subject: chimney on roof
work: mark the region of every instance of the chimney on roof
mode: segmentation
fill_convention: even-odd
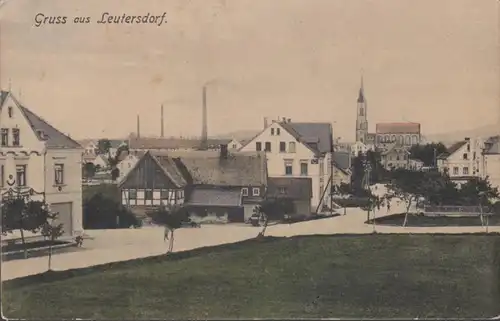
[[[289,124],[291,122],[291,118],[288,118],[287,121]]]
[[[164,108],[162,103],[161,108],[161,136],[163,139],[164,135]]]
[[[464,141],[465,140],[466,141],[470,141],[470,137],[465,137]]]
[[[221,144],[220,147],[220,158],[223,159],[227,159],[228,157],[228,145],[226,144]]]
[[[268,121],[267,117],[264,117],[264,128],[265,130],[268,126]]]

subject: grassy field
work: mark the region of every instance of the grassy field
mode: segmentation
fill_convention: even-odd
[[[158,257],[112,264],[86,269],[52,273],[47,275],[5,282],[3,286],[3,313],[8,318],[48,318],[137,319],[150,318],[185,319],[274,317],[279,318],[366,317],[380,318],[471,317],[491,317],[500,314],[500,252],[500,235],[366,235],[362,236],[317,236],[255,240]]]
[[[418,214],[411,214],[408,218],[407,226],[412,227],[427,227],[450,226],[483,226],[479,217],[431,217]],[[405,215],[404,213],[399,213],[377,218],[375,220],[376,224],[380,225],[397,226],[402,226]],[[500,215],[494,215],[489,217],[488,226],[500,226]],[[373,220],[372,219],[364,223],[372,224]]]

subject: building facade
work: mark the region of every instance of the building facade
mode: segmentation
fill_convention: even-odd
[[[454,144],[449,147],[446,153],[437,156],[437,163],[439,171],[447,173],[452,180],[458,183],[462,183],[472,178],[479,177],[485,177],[485,166],[483,156],[483,140],[478,138],[473,139],[469,138],[465,138],[465,139]]]
[[[420,144],[421,140],[421,127],[419,123],[405,122],[399,123],[380,123],[376,124],[376,128],[375,139],[377,147],[386,145],[391,144],[396,144],[402,146],[410,147],[413,145]]]
[[[331,124],[325,123],[296,123],[287,118],[280,121],[274,121],[239,150],[242,151],[264,151],[267,161],[267,169],[269,177],[307,177],[312,179],[312,211],[316,210],[322,204],[330,204],[330,192],[332,183],[337,186],[341,181],[330,181],[331,178],[340,180],[344,176],[335,173],[344,170],[335,163],[333,156],[333,130]]]
[[[59,213],[57,221],[63,224],[64,236],[70,237],[83,233],[82,220],[82,158],[84,150],[78,143],[52,126],[29,109],[24,106],[9,92],[2,91],[0,99],[0,138],[0,188],[2,192],[2,196],[6,197],[6,192],[11,189],[27,190],[32,189],[37,193],[43,193],[45,200],[49,205],[51,211]],[[33,199],[41,199],[41,195],[33,195]]]

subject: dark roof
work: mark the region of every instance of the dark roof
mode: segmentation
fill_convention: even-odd
[[[297,199],[308,200],[312,198],[312,179],[307,177],[298,178],[290,177],[269,177],[268,182],[267,197],[288,197],[293,199]]]
[[[46,121],[21,104],[14,96],[12,93],[1,91],[0,98],[0,105],[3,105],[6,98],[10,95],[12,99],[17,105],[26,118],[38,139],[45,142],[47,148],[52,149],[82,149],[81,145],[55,128]]]
[[[178,186],[185,186],[188,179],[183,175],[182,171],[172,157],[164,156],[153,156],[161,167],[166,175],[168,177]]]
[[[200,139],[169,138],[142,137],[131,137],[129,140],[129,148],[132,149],[196,149],[200,147],[201,143]],[[223,144],[227,144],[231,141],[227,139],[208,139],[207,142],[209,148],[217,147]]]
[[[331,123],[316,123],[312,122],[308,123],[280,122],[280,125],[298,140],[306,145],[315,152],[320,153],[324,153],[331,152],[333,143],[333,131]]]
[[[266,185],[267,181],[267,176],[266,159],[263,153],[256,152],[252,153],[239,153],[231,154],[225,159],[218,156],[214,157],[205,157],[201,155],[198,157],[193,156],[189,157],[180,157],[180,160],[184,165],[191,176],[194,184],[201,185],[224,186],[257,186]]]
[[[339,169],[345,172],[350,169],[351,163],[350,157],[351,158],[350,152],[346,151],[335,151],[333,154],[333,161],[335,166]]]
[[[484,155],[500,154],[500,136],[492,136],[494,137],[490,137],[485,141],[484,146]]]
[[[184,205],[199,206],[220,206],[229,207],[242,206],[242,199],[241,190],[235,191],[237,190],[213,189],[209,189],[196,187],[192,192],[189,201]]]
[[[453,144],[449,147],[448,147],[446,152],[439,155],[438,156],[439,159],[444,159],[448,157],[457,151],[469,142],[465,140],[461,141],[460,141]]]

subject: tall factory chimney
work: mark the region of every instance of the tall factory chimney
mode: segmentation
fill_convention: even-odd
[[[265,130],[268,126],[268,118],[266,117],[264,117],[264,128]]]
[[[165,137],[164,136],[164,108],[162,103],[161,108],[161,138]]]
[[[205,150],[209,149],[208,148],[208,143],[207,122],[207,89],[206,84],[204,87],[203,85],[202,98],[202,132],[201,136],[200,149]]]
[[[141,116],[137,115],[137,125],[136,134],[137,138],[140,138],[140,117]]]

